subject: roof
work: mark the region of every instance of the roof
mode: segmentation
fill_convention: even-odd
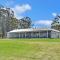
[[[17,32],[28,32],[39,31],[53,31],[60,32],[60,31],[53,29],[47,29],[35,28],[29,28],[27,29],[16,29],[8,32],[8,33]]]

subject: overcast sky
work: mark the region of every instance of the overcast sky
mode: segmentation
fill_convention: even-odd
[[[25,16],[29,16],[32,20],[33,24],[37,27],[45,28],[49,27],[49,29],[53,18],[55,17],[58,12],[59,15],[60,11],[60,0],[0,0],[0,5],[3,5],[9,7],[13,10],[14,10],[15,14],[15,16],[19,19]]]

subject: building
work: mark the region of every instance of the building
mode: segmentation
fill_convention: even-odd
[[[7,32],[7,38],[60,38],[60,31],[52,29],[46,29],[34,28],[29,28],[27,29],[19,29],[13,30],[9,32]]]

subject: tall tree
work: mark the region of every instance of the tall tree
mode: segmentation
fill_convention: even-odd
[[[54,19],[51,25],[51,28],[55,29],[60,30],[60,15],[57,15]]]
[[[31,28],[31,22],[32,24],[31,19],[32,18],[26,17],[23,18],[19,20],[21,22],[19,24],[20,28]]]
[[[13,17],[11,17],[11,19],[6,22],[7,24],[6,23],[7,28],[7,32],[18,28],[18,24],[19,22],[17,21],[19,20]]]
[[[0,35],[2,35],[2,37],[6,37],[6,34],[7,32],[12,30],[18,28],[18,21],[15,17],[14,19],[14,12],[9,8],[0,8]]]

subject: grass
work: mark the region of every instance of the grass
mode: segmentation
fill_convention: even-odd
[[[45,39],[47,38],[43,39],[45,38],[41,39],[35,38],[37,39],[31,38],[33,39],[0,39],[0,60],[60,60],[60,39]]]

